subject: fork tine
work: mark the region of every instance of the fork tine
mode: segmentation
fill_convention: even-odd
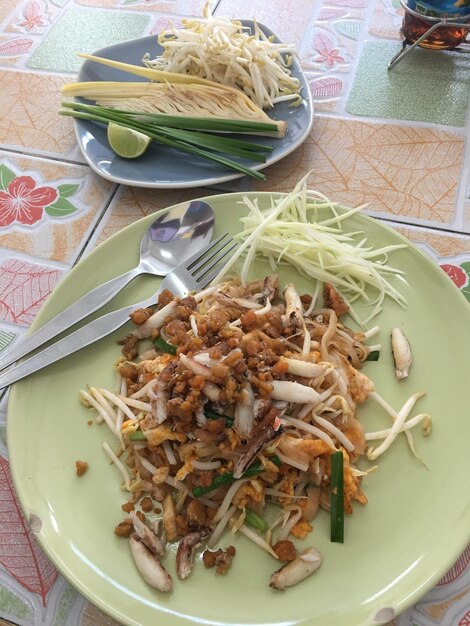
[[[205,255],[213,250],[217,246],[227,237],[229,236],[227,232],[216,239],[212,241],[206,246],[197,252],[191,257],[187,260],[185,266],[187,271],[188,271],[192,274],[202,265],[204,265],[213,256],[207,257]],[[217,253],[218,249],[213,252]],[[232,240],[230,238],[228,241]]]
[[[212,250],[209,255],[205,256],[199,264],[192,268],[191,273],[195,278],[204,274],[210,270],[214,264],[219,262],[227,253],[227,246],[233,243],[233,240],[230,236],[230,238],[222,242]]]
[[[234,241],[231,246],[227,249],[221,250],[218,258],[214,260],[210,267],[204,268],[203,274],[197,277],[195,277],[198,282],[204,281],[204,286],[209,285],[219,272],[221,268],[220,267],[220,261],[224,259],[228,255],[236,248],[238,244]]]

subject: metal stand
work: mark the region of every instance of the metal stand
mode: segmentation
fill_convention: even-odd
[[[440,27],[449,26],[466,29],[470,32],[470,23],[459,21],[463,19],[470,19],[470,14],[462,16],[458,18],[440,18],[428,16],[425,16],[409,8],[406,3],[406,0],[400,0],[400,2],[406,12],[411,14],[419,19],[427,21],[431,23],[430,28],[417,40],[413,43],[405,39],[403,42],[402,49],[393,57],[388,66],[388,70],[390,70],[394,67],[408,54],[413,50],[434,31]],[[458,52],[470,52],[469,49],[459,47],[453,49]]]

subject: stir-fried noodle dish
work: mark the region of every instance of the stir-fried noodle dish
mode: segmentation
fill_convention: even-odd
[[[349,308],[332,284],[325,284],[322,305],[313,304],[311,296],[300,295],[293,284],[280,286],[276,274],[244,284],[234,278],[181,299],[164,290],[159,296],[157,309],[136,310],[131,317],[137,329],[123,340],[123,357],[118,361],[119,391],[94,388],[81,392],[82,402],[98,411],[120,442],[120,451],[104,443],[105,450],[122,474],[123,488],[130,495],[123,507],[125,515],[114,532],[129,539],[131,552],[139,572],[149,584],[161,591],[170,591],[174,582],[164,566],[165,543],[179,541],[176,559],[177,576],[183,580],[190,574],[196,549],[203,545],[203,563],[224,574],[236,553],[235,546],[219,547],[221,540],[236,543],[236,533],[242,533],[278,561],[269,585],[280,590],[304,580],[321,565],[321,555],[313,546],[297,548],[312,530],[312,521],[320,508],[331,512],[331,540],[343,541],[343,515],[368,502],[361,483],[365,474],[356,465],[361,456],[376,459],[403,429],[412,442],[409,428],[422,420],[429,430],[430,418],[424,414],[404,422],[421,393],[411,397],[387,430],[366,434],[358,418],[356,408],[370,396],[387,408],[361,367],[371,353],[367,332],[354,332],[340,321]],[[367,439],[382,439],[377,448],[367,447]]]

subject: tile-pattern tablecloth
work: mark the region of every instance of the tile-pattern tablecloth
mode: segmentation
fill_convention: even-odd
[[[470,82],[470,60],[464,56],[420,52],[388,74],[385,65],[400,45],[399,29],[403,11],[397,0],[222,0],[213,3],[216,14],[257,19],[270,27],[283,41],[296,43],[315,103],[316,117],[311,135],[295,153],[267,170],[267,182],[250,184],[252,189],[288,190],[308,171],[312,169],[311,184],[334,199],[352,205],[369,202],[368,213],[382,219],[413,241],[435,260],[470,300],[470,155],[468,97]],[[82,256],[126,225],[167,205],[214,192],[210,190],[155,191],[117,186],[94,175],[77,149],[71,120],[57,116],[60,86],[71,80],[79,65],[74,51],[89,52],[118,41],[159,32],[171,20],[178,25],[184,16],[201,15],[203,0],[0,0],[0,351],[22,337],[51,290]],[[59,626],[106,626],[116,623],[84,599],[54,569],[35,542],[21,514],[11,483],[5,440],[7,397],[0,404],[0,616],[13,624]],[[394,626],[464,626],[470,624],[470,546],[434,589],[417,604],[393,622]]]

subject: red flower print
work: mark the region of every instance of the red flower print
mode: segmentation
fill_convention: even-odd
[[[33,178],[29,176],[20,176],[13,179],[8,186],[6,191],[0,191],[0,227],[4,227],[9,225],[16,221],[22,224],[31,225],[40,220],[43,215],[43,209],[57,200],[59,194],[57,190],[50,186],[37,187]]]
[[[341,62],[345,60],[339,53],[339,49],[334,49],[324,54],[320,54],[315,60],[315,61],[320,63],[324,63],[327,68],[332,68],[336,62]]]
[[[440,266],[452,280],[459,288],[465,287],[469,279],[465,271],[460,267],[455,265],[449,264],[443,264]]]
[[[332,68],[336,62],[344,62],[345,60],[339,53],[339,49],[334,47],[332,39],[325,33],[321,32],[317,32],[314,36],[313,43],[315,49],[319,56],[315,58],[315,62],[324,63],[327,68]]]
[[[47,22],[43,21],[45,10],[44,4],[35,0],[31,0],[27,5],[23,12],[24,21],[20,22],[19,26],[23,27],[27,30],[30,31],[37,27],[45,26]]]

